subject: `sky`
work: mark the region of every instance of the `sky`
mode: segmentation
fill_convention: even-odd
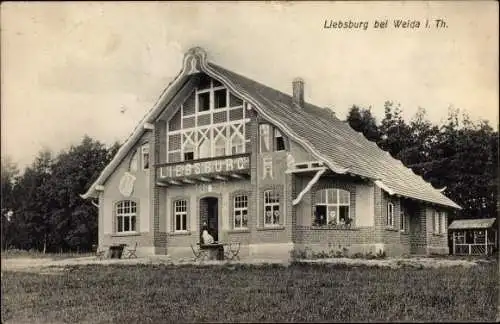
[[[8,156],[22,168],[31,163],[39,150],[48,148],[56,153],[80,142],[84,133],[111,146],[114,141],[123,142],[143,116],[154,104],[163,90],[181,69],[183,55],[192,46],[201,46],[206,50],[210,61],[284,92],[291,93],[291,83],[296,76],[305,80],[305,100],[320,106],[332,108],[340,118],[344,118],[349,107],[355,104],[371,108],[378,120],[382,119],[384,102],[389,100],[401,105],[405,119],[409,120],[420,106],[425,108],[431,121],[438,123],[446,118],[449,106],[465,110],[473,120],[487,119],[493,127],[498,128],[498,3],[494,1],[480,2],[423,2],[234,2],[140,2],[42,2],[38,3],[2,2],[1,7],[1,156]],[[324,28],[338,22],[368,22],[368,28]],[[397,29],[393,23],[399,19],[420,22],[420,28]],[[387,21],[387,28],[374,28],[375,21]],[[446,27],[435,28],[435,19],[445,20]],[[431,27],[424,27],[427,19]]]

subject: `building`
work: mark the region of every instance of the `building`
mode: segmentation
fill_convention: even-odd
[[[196,47],[185,53],[182,70],[139,124],[82,198],[99,200],[99,246],[115,243],[138,244],[138,254],[168,254],[174,256],[191,256],[190,245],[199,242],[201,225],[206,223],[216,240],[241,242],[241,257],[288,257],[290,250],[308,247],[315,251],[328,250],[331,246],[347,248],[349,253],[385,251],[388,255],[440,253],[448,254],[447,237],[447,213],[460,207],[376,145],[341,121],[328,108],[320,108],[304,101],[304,82],[300,79],[293,80],[293,96],[288,95],[230,71],[207,60],[203,49]]]
[[[496,223],[496,218],[483,218],[481,219],[468,219],[456,220],[451,223],[449,227],[449,231],[452,239],[452,254],[457,255],[492,255],[497,249],[498,245],[498,235]]]

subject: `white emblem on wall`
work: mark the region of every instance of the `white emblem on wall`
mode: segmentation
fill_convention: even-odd
[[[271,157],[263,157],[263,174],[262,179],[266,179],[268,177],[271,179],[273,179],[273,162]]]
[[[121,179],[119,184],[119,188],[118,188],[120,192],[123,196],[128,197],[132,194],[134,187],[134,185],[136,178],[135,176],[128,172],[125,172]]]

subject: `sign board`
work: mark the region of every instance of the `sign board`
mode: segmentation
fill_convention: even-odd
[[[231,158],[190,163],[163,166],[161,169],[161,176],[164,177],[171,178],[184,177],[196,175],[204,175],[221,173],[225,173],[249,169],[250,165],[250,159],[247,155],[243,157]]]

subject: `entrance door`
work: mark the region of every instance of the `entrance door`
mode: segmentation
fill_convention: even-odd
[[[218,199],[214,197],[206,197],[201,199],[199,203],[200,217],[200,243],[201,241],[201,235],[202,231],[206,228],[211,236],[212,235],[215,241],[218,241],[219,224],[218,223]]]

